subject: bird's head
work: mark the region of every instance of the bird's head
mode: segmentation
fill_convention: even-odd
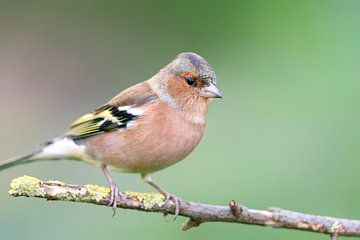
[[[208,62],[203,58],[197,54],[190,52],[186,52],[180,54],[170,63],[162,69],[160,71],[153,79],[153,85],[156,85],[157,90],[167,102],[174,106],[198,108],[196,105],[206,105],[206,108],[212,98],[220,98],[222,97],[220,92],[216,85],[216,76],[214,71]]]
[[[176,91],[186,92],[192,95],[200,97],[207,99],[212,98],[222,98],[221,94],[216,85],[216,75],[214,71],[208,62],[203,58],[197,54],[190,52],[186,52],[178,55],[170,64],[166,66],[166,70],[173,76],[167,80],[170,93],[172,88],[176,96]]]

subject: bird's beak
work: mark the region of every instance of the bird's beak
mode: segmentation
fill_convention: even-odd
[[[218,88],[212,83],[210,83],[210,85],[205,87],[201,89],[200,95],[203,97],[208,98],[222,98],[222,96]]]

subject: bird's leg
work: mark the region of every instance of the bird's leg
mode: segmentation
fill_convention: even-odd
[[[165,201],[171,201],[174,203],[175,211],[175,215],[174,219],[175,221],[178,215],[179,215],[180,205],[180,199],[174,195],[169,193],[163,189],[157,184],[155,183],[149,175],[145,174],[141,174],[141,176],[142,180],[150,185],[163,195],[165,199]]]
[[[116,210],[118,204],[122,198],[121,192],[119,190],[116,184],[111,177],[108,170],[106,165],[103,165],[102,170],[104,173],[109,184],[110,190],[110,200],[108,205],[113,207],[112,208],[114,217]]]

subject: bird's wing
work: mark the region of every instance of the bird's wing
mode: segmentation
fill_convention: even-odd
[[[126,128],[128,123],[135,120],[140,116],[140,112],[136,113],[130,106],[117,107],[113,106],[107,104],[99,108],[92,112],[81,117],[72,123],[66,135],[76,139],[80,139],[106,132],[112,131],[116,129]]]
[[[81,117],[72,123],[66,135],[76,139],[80,139],[118,129],[124,129],[128,127],[130,122],[134,121],[140,117],[144,113],[147,104],[149,104],[158,98],[146,83],[140,83],[129,88],[113,98],[105,105],[97,109],[92,112]]]

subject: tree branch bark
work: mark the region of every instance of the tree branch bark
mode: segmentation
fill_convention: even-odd
[[[182,227],[183,231],[207,222],[227,222],[247,224],[301,230],[329,234],[331,239],[335,239],[339,236],[360,236],[360,221],[348,219],[311,215],[272,207],[267,210],[257,210],[238,205],[234,200],[230,201],[228,206],[221,206],[197,203],[180,200],[181,207],[179,215],[190,218]],[[14,197],[22,196],[31,197],[44,198],[48,200],[58,200],[63,201],[82,202],[108,206],[110,189],[92,184],[83,186],[63,183],[58,181],[43,181],[33,177],[24,176],[12,180],[9,194]],[[157,212],[167,214],[174,214],[174,206],[172,202],[164,202],[163,195],[156,193],[123,192],[125,198],[121,200],[118,206],[120,208],[151,212]]]

